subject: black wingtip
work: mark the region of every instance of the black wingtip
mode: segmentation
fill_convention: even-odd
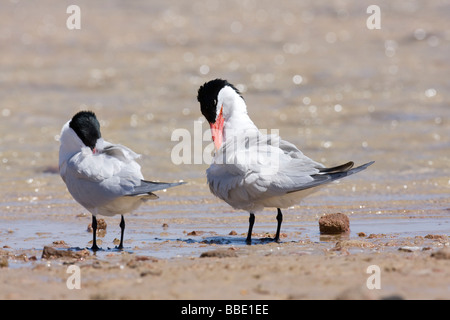
[[[133,192],[129,194],[126,195],[129,196],[134,196],[148,194],[152,194],[153,192],[166,189],[181,185],[187,183],[185,182],[177,182],[173,183],[159,182],[155,182],[151,181],[141,180],[141,184],[142,185],[135,187]]]
[[[166,189],[184,184],[186,184],[187,183],[183,181],[171,183],[163,182],[156,182],[152,181],[142,180],[142,185],[149,186],[147,187],[156,188],[153,191],[159,190]]]
[[[359,172],[366,169],[368,167],[374,163],[376,162],[374,161],[372,161],[367,163],[352,169],[345,172],[346,174],[343,176],[348,176]]]
[[[357,167],[346,171],[330,172],[332,173],[326,172],[320,172],[317,174],[311,176],[314,180],[299,187],[293,190],[287,193],[295,192],[311,188],[317,187],[321,185],[326,184],[331,182],[354,174],[364,170],[376,161],[372,161]],[[351,163],[347,163],[348,166]],[[334,168],[329,168],[332,169]]]
[[[327,173],[340,172],[344,172],[349,170],[354,166],[354,162],[352,161],[351,161],[344,164],[338,166],[327,168],[319,168],[319,172],[322,173]]]
[[[363,167],[366,168],[375,163],[375,161],[371,161],[367,163],[359,167]]]

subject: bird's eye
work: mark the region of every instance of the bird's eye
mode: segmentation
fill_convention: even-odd
[[[213,102],[214,104],[215,107],[217,104],[217,100],[215,98]]]

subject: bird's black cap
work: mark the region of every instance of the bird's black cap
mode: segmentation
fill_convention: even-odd
[[[215,123],[216,119],[216,112],[217,98],[220,90],[226,86],[230,86],[232,88],[242,97],[238,89],[231,84],[227,80],[219,79],[215,79],[207,82],[199,88],[197,98],[200,104],[202,114],[203,114],[209,123]]]
[[[84,144],[94,150],[97,141],[101,136],[100,129],[100,125],[94,113],[90,111],[81,111],[75,114],[70,122],[69,126],[76,132],[77,136],[81,139]]]

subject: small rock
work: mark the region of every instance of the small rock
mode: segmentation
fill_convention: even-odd
[[[163,223],[162,226],[163,229],[166,229],[170,226],[166,223]]]
[[[229,257],[237,257],[235,250],[217,249],[218,250],[213,250],[205,252],[203,252],[200,256],[200,258],[211,257],[216,257],[220,258]]]
[[[432,253],[431,256],[432,257],[438,259],[449,260],[450,258],[450,248],[446,247]]]
[[[237,232],[233,230],[231,231],[230,231],[229,235],[237,235]]]
[[[336,242],[335,247],[331,250],[334,251],[339,251],[348,248],[371,248],[375,246],[374,244],[363,240],[358,240],[354,239],[356,240],[343,240]]]
[[[198,236],[204,234],[204,232],[202,231],[195,231],[195,230],[187,234],[189,236]]]
[[[66,244],[64,240],[56,240],[55,242],[54,240],[52,244],[55,246],[60,247],[68,247],[67,242]]]
[[[421,249],[420,247],[402,246],[404,247],[399,247],[399,251],[409,252],[420,251]]]
[[[357,235],[360,237],[366,237],[366,234],[363,232],[359,232]]]
[[[158,262],[158,259],[154,257],[148,256],[137,256],[126,263],[127,267],[134,268],[136,268],[146,266],[148,267],[150,262],[151,263]]]
[[[45,246],[43,250],[42,257],[40,258],[44,259],[65,258],[71,258],[80,259],[89,256],[89,250],[85,249],[79,251],[61,250],[56,249],[52,247]]]
[[[96,239],[96,243],[99,247],[100,246],[103,244],[103,241],[100,239]],[[88,242],[89,246],[92,246],[93,244],[93,240],[91,240]]]
[[[29,261],[27,255],[25,254],[18,254],[14,256],[14,259],[24,261],[22,262],[27,262]]]
[[[339,213],[332,213],[334,214],[329,214],[322,216],[319,220],[319,228],[321,234],[336,234],[345,233],[349,232],[350,228],[349,218],[345,214]]]
[[[146,271],[142,271],[140,274],[141,277],[144,277],[149,275],[154,276],[161,276],[162,274],[162,270],[144,270]]]
[[[385,238],[386,236],[386,234],[371,234],[366,238],[370,239],[374,239]]]
[[[97,219],[97,233],[101,231],[101,230],[105,230],[106,232],[107,226],[106,221],[103,219]],[[92,224],[89,224],[87,229],[90,233],[91,232],[93,231]]]
[[[429,234],[424,237],[424,238],[434,240],[446,240],[447,238],[447,236],[445,235],[435,235]]]
[[[0,268],[8,267],[9,266],[8,259],[6,257],[2,257],[1,259],[0,257]]]
[[[156,258],[151,256],[136,256],[135,259],[137,261],[143,261],[156,262],[160,261]]]

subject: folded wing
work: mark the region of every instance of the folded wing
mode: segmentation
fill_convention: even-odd
[[[339,166],[328,168],[304,155],[295,145],[280,139],[276,136],[259,134],[254,136],[242,135],[243,142],[236,138],[227,140],[215,156],[215,161],[206,172],[211,192],[235,208],[244,209],[264,199],[280,196],[299,191],[316,187],[350,175],[363,170],[374,162],[371,162],[353,169],[353,162],[349,162]]]

